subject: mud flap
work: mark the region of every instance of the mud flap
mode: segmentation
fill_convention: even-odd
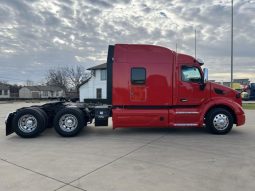
[[[14,133],[14,131],[12,127],[12,122],[14,114],[15,113],[10,113],[6,118],[6,122],[5,120],[6,126],[6,136],[10,135],[10,134]]]

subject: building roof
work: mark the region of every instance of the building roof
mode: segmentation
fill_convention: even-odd
[[[42,91],[62,91],[63,89],[57,86],[38,86],[38,88]]]
[[[27,88],[31,91],[62,91],[63,89],[59,87],[55,86],[24,86],[24,88]]]
[[[234,79],[233,82],[244,84],[247,84],[245,85],[249,84],[250,80],[249,82],[249,78],[244,78],[246,79]]]
[[[41,91],[36,87],[38,86],[25,86],[22,88],[26,88],[30,90],[31,91]]]
[[[106,68],[106,63],[104,63],[99,65],[86,69],[89,70],[95,70],[106,69],[107,67]]]
[[[0,89],[3,90],[9,90],[10,89],[10,85],[0,82]]]
[[[249,78],[244,78],[242,79],[233,79],[233,81],[249,81]]]

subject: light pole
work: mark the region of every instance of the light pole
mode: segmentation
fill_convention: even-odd
[[[197,37],[196,31],[197,32],[195,27],[195,60],[197,58],[196,54],[197,56],[197,49],[196,51],[197,46],[196,48],[197,45],[197,41],[196,43]]]
[[[233,88],[233,0],[232,1],[232,2],[231,6],[232,4],[231,9],[231,88]]]

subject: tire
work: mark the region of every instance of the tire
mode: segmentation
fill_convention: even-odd
[[[213,134],[217,134],[222,135],[226,134],[230,132],[233,126],[233,117],[231,113],[227,110],[222,108],[217,108],[212,110],[207,114],[206,119],[206,127],[207,131]]]
[[[41,112],[40,113],[37,109],[31,108],[24,108],[26,109],[21,109],[21,110],[17,112],[13,119],[12,123],[12,127],[16,134],[24,138],[30,138],[37,137],[45,128],[45,120]]]
[[[77,135],[86,124],[84,115],[82,111],[80,109],[76,108],[65,108],[61,110],[55,115],[54,122],[53,121],[54,127],[55,129],[58,134],[64,137],[72,137]]]
[[[49,127],[49,120],[48,116],[44,110],[40,108],[36,107],[33,107],[33,109],[37,110],[40,114],[41,112],[41,114],[44,118],[45,122],[45,126],[43,130],[44,130]]]

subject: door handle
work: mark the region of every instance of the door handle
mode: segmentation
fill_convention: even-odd
[[[179,100],[182,102],[187,102],[188,100],[184,98]]]

